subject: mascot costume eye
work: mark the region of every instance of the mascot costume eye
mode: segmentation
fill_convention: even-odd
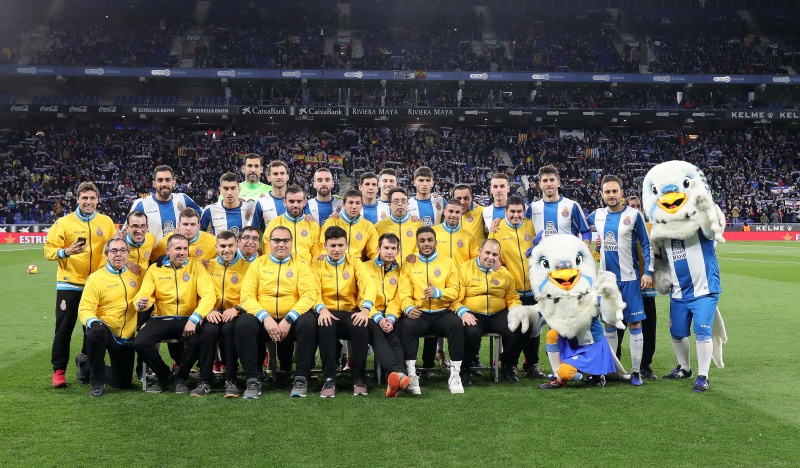
[[[723,367],[721,344],[727,341],[724,323],[717,306],[721,289],[719,268],[715,251],[716,243],[725,241],[722,235],[725,227],[724,214],[714,202],[703,172],[694,165],[684,161],[670,161],[654,166],[647,174],[643,183],[643,207],[652,225],[650,236],[655,258],[655,288],[660,294],[670,294],[670,332],[679,365],[665,378],[672,379],[688,378],[693,375],[689,357],[689,337],[691,325],[696,336],[697,366],[697,378],[693,390],[699,392],[709,389],[708,375],[711,359],[719,368]]]

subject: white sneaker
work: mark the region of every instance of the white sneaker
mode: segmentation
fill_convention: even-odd
[[[416,375],[412,376],[410,376],[411,380],[411,381],[406,389],[406,392],[412,394],[416,395],[420,395],[421,393],[421,389],[419,383],[419,377]]]
[[[451,373],[448,382],[449,389],[452,394],[463,394],[464,390],[459,373]]]

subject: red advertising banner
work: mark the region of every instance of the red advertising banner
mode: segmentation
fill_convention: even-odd
[[[0,244],[45,244],[47,233],[43,232],[33,232],[29,233],[17,232],[12,233],[0,233]]]
[[[800,232],[754,232],[732,231],[723,233],[724,238],[728,241],[796,241],[800,242]]]

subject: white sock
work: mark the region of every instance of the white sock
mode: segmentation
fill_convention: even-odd
[[[690,347],[689,343],[688,338],[684,338],[676,340],[674,337],[672,340],[673,347],[681,369],[683,369],[687,371],[691,370],[689,353],[690,355]]]
[[[407,360],[405,361],[407,372],[408,377],[413,377],[417,375],[416,372],[416,360]]]
[[[451,372],[451,376],[456,375],[454,376],[458,376],[460,375],[461,365],[462,361],[451,361],[451,364],[450,368]]]
[[[618,346],[618,336],[616,327],[612,325],[604,325],[604,333],[605,337],[608,342],[610,347],[613,354],[617,354],[616,353]]]
[[[696,339],[696,348],[698,363],[698,375],[702,375],[707,377],[709,372],[713,346],[711,336],[698,336]]]
[[[560,366],[562,362],[560,358],[560,353],[558,352],[548,351],[547,354],[550,364],[551,364],[552,374],[555,375],[559,366]]]
[[[631,357],[631,362],[632,372],[636,373],[640,372],[640,368],[643,354],[643,339],[642,328],[635,329],[629,329],[629,337]]]

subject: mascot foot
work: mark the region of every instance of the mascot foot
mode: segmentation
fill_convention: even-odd
[[[709,388],[709,382],[707,377],[701,375],[697,377],[697,378],[695,383],[693,387],[693,392],[706,392]]]
[[[553,379],[548,382],[540,385],[539,388],[543,390],[548,390],[553,389],[564,388],[568,385],[567,384],[566,382],[558,379]]]

